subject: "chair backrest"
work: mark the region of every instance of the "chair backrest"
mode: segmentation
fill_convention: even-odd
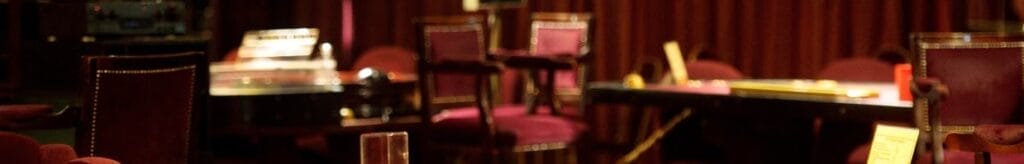
[[[686,58],[686,70],[689,78],[692,79],[715,80],[735,80],[744,78],[743,74],[733,66],[726,63],[714,60],[702,60],[699,58],[704,57],[713,56],[708,51],[705,45],[699,44],[688,51]],[[670,72],[666,72],[662,77],[658,84],[671,84],[673,80]]]
[[[979,33],[953,32],[920,32],[918,33],[911,33],[909,39],[912,54],[910,59],[910,63],[915,64],[921,60],[916,58],[917,54],[920,54],[920,48],[919,44],[924,43],[981,43],[1004,42],[1011,42],[1024,41],[1024,33],[987,33],[983,32]]]
[[[425,17],[417,20],[417,31],[421,33],[420,39],[423,43],[419,55],[420,64],[434,64],[449,61],[466,62],[478,61],[483,62],[485,58],[485,38],[484,17],[472,15],[470,16],[445,16]],[[476,84],[475,75],[443,72],[420,73],[420,79],[425,81],[423,96],[430,96],[431,100],[429,105],[440,106],[454,106],[469,105],[475,101],[475,95],[479,88],[475,88]]]
[[[831,63],[827,66],[818,74],[818,78],[825,79],[848,81],[867,81],[890,82],[894,80],[893,72],[894,66],[884,61],[872,58],[864,57],[853,57],[855,58],[844,59],[837,61]]]
[[[206,56],[201,51],[188,53],[129,56],[89,56],[83,57],[84,74],[86,83],[81,123],[76,134],[76,150],[84,156],[100,156],[109,157],[127,163],[188,163],[196,145],[196,134],[201,127],[197,124],[204,112],[201,107],[208,88],[208,64]]]
[[[533,21],[531,25],[530,50],[530,54],[541,55],[557,55],[580,56],[589,54],[590,48],[589,40],[590,32],[590,21],[593,17],[588,13],[542,13],[533,13]],[[557,71],[555,77],[556,88],[571,88],[581,85],[583,79],[579,79],[578,75],[583,73],[581,69],[573,71]]]
[[[822,79],[826,79],[848,81],[863,81],[886,82],[890,82],[894,81],[894,76],[893,72],[895,64],[901,63],[905,63],[907,59],[913,54],[908,50],[899,46],[891,45],[882,45],[876,52],[869,56],[856,56],[851,58],[841,59],[830,63],[818,73],[817,78]]]
[[[941,129],[964,129],[957,126],[968,127],[981,124],[1001,124],[1019,120],[1019,109],[1024,83],[1024,63],[1024,42],[992,42],[988,43],[922,43],[918,45],[919,52],[914,66],[915,78],[931,78],[936,79],[949,88],[949,95],[936,107],[929,108],[927,102],[923,97],[918,97],[915,103],[918,124],[923,129],[930,127],[928,118],[939,118]],[[938,110],[939,116],[928,116],[928,110]]]
[[[711,60],[696,60],[698,61],[687,62],[686,66],[688,73],[689,78],[694,79],[706,79],[729,80],[735,80],[744,78],[742,73],[741,73],[735,68],[725,63]]]
[[[530,53],[540,55],[586,55],[589,51],[589,22],[591,18],[590,13],[534,13],[531,28]]]
[[[407,49],[401,47],[387,46],[382,47],[375,47],[365,52],[354,62],[353,67],[356,70],[368,67],[372,67],[386,71],[402,73],[415,73],[415,53]]]

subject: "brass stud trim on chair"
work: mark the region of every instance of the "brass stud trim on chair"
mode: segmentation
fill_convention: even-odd
[[[548,29],[571,30],[581,30],[582,33],[579,40],[580,44],[580,49],[579,54],[585,54],[589,53],[588,37],[589,29],[589,24],[585,22],[569,22],[547,21],[536,21],[531,24],[531,36],[529,48],[530,52],[535,53],[537,46],[539,37],[537,37],[538,33],[540,29]]]
[[[540,151],[549,150],[562,149],[567,148],[568,144],[566,143],[558,142],[560,143],[549,143],[535,144],[525,145],[515,146],[513,149],[514,152],[529,152]]]
[[[134,70],[97,70],[96,75],[94,80],[95,84],[93,95],[92,114],[91,119],[89,149],[89,156],[95,156],[95,152],[98,111],[98,107],[101,84],[100,80],[103,74],[151,74],[175,72],[187,70],[191,71],[189,88],[194,92],[196,71],[195,73],[196,65],[190,65],[186,66],[158,69]],[[195,94],[189,94],[188,102],[188,106],[186,110],[186,114],[185,145],[185,153],[188,154],[189,140],[190,140],[191,120],[192,106],[194,97],[191,96]]]

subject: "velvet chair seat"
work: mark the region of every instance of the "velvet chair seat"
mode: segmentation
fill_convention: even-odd
[[[494,107],[493,118],[497,133],[495,145],[501,147],[537,144],[564,143],[573,143],[586,126],[568,118],[546,114],[527,115],[523,106],[519,105],[506,105]],[[433,138],[437,141],[460,144],[479,144],[486,134],[482,129],[477,108],[473,107],[465,107],[467,108],[450,109],[433,117],[434,122],[431,126]]]
[[[966,164],[975,163],[974,159],[975,153],[973,152],[954,150],[944,150],[944,162],[948,164]],[[992,153],[991,155],[993,164],[1002,164],[1019,163],[1024,160],[1024,154],[1008,153]],[[849,157],[848,163],[853,164],[861,164],[866,163],[871,145],[862,145],[853,151]],[[927,152],[927,158],[915,158],[919,159],[913,163],[927,164],[931,163],[931,152]]]
[[[25,164],[59,164],[72,163],[95,164],[114,164],[118,163],[117,161],[101,157],[93,157],[79,158],[72,147],[64,144],[49,144],[41,145],[33,139],[19,134],[7,132],[0,132],[0,163]]]
[[[980,139],[984,140],[989,143],[992,143],[1002,145],[1008,145],[1019,144],[1024,138],[1024,125],[1014,124],[1016,125],[979,125],[975,127],[975,135]]]
[[[945,147],[951,149],[980,152],[1005,153],[1022,152],[1024,147],[1024,142],[1021,142],[1024,135],[1024,127],[1017,125],[980,125],[975,127],[975,132],[972,134],[950,134],[945,137]]]

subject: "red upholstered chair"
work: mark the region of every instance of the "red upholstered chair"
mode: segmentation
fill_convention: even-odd
[[[969,163],[972,159],[969,154],[974,153],[973,161],[977,163],[1010,163],[1024,159],[1024,142],[1020,142],[1024,135],[1024,127],[1019,120],[1024,77],[1024,42],[990,42],[988,43],[922,43],[918,45],[919,52],[914,63],[915,75],[915,123],[923,132],[923,140],[919,144],[930,144],[931,157],[918,157],[919,161],[927,161],[957,163]],[[857,154],[867,154],[863,147]]]
[[[500,66],[485,60],[483,18],[478,16],[448,16],[446,17],[425,17],[417,21],[418,31],[423,33],[419,38],[423,42],[418,59],[418,73],[425,116],[432,120],[430,133],[433,143],[444,145],[439,147],[460,149],[461,148],[480,149],[486,161],[497,162],[495,153],[522,152],[561,149],[566,148],[575,141],[580,126],[571,120],[545,114],[531,115],[524,114],[525,106],[512,104],[496,106],[491,99],[494,90],[491,86],[490,76],[501,72]]]
[[[119,162],[113,160],[100,157],[95,157],[79,158],[75,153],[74,149],[67,145],[61,144],[52,144],[40,145],[32,138],[14,133],[0,131],[0,159],[3,163],[22,164],[56,164],[75,163],[98,164],[115,164]]]
[[[709,80],[736,80],[744,78],[743,74],[737,69],[729,64],[713,60],[700,60],[700,56],[707,56],[706,46],[698,45],[690,50],[687,54],[685,64],[688,76],[690,79]],[[664,84],[670,84],[673,80],[671,76],[671,72],[666,72],[659,83]]]
[[[916,124],[927,133],[932,142],[931,146],[934,160],[942,162],[945,149],[976,152],[976,162],[981,163],[988,163],[992,160],[999,161],[1005,159],[990,159],[990,153],[1024,153],[1024,122],[1020,122],[1021,101],[1024,96],[1024,62],[1024,42],[996,42],[994,43],[922,43],[918,45],[920,52],[914,65],[915,80],[918,96],[915,96]]]
[[[84,102],[79,125],[76,132],[76,148],[81,155],[109,157],[127,163],[185,163],[194,162],[198,136],[202,131],[200,124],[205,112],[203,106],[208,85],[208,66],[207,57],[201,52],[130,56],[83,56],[83,64],[85,72]]]
[[[963,33],[959,32],[947,33],[937,33],[928,32],[924,33],[912,33],[909,38],[911,46],[911,55],[907,55],[910,62],[918,66],[922,60],[917,57],[921,56],[920,44],[925,43],[937,44],[935,43],[957,44],[980,43],[996,43],[1009,42],[1024,41],[1024,33]],[[848,159],[848,163],[863,163],[866,161],[868,152],[871,144],[866,144],[855,149]],[[971,159],[972,153],[963,151],[955,151],[944,152],[946,161],[956,163],[956,162],[965,163]],[[1015,157],[1011,154],[1003,154],[997,153],[993,155],[997,161]],[[931,157],[926,158],[920,158],[919,162],[924,162],[929,163]],[[919,70],[924,70],[915,66],[914,71],[916,75]]]
[[[531,70],[543,70],[539,72],[528,73],[525,86],[527,95],[525,100],[532,114],[539,99],[544,98],[551,106],[551,113],[579,113],[573,109],[563,110],[562,103],[573,104],[578,103],[581,93],[581,88],[585,88],[588,71],[587,59],[590,55],[590,23],[592,16],[588,13],[561,13],[539,12],[533,14],[532,18],[529,54],[534,56],[545,57],[559,61],[548,64],[541,64],[532,66]]]

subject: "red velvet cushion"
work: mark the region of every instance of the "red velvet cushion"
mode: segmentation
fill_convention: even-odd
[[[949,149],[967,151],[973,151],[977,152],[980,151],[996,153],[1017,153],[1024,152],[1024,142],[1018,142],[1014,143],[1013,140],[1020,141],[1014,135],[1020,135],[1015,132],[1009,132],[1005,131],[999,132],[994,132],[999,130],[987,128],[981,131],[976,131],[975,134],[949,134],[944,137],[944,148]],[[1001,143],[1010,143],[1008,144],[999,144]]]
[[[893,81],[893,66],[883,61],[871,58],[861,57],[854,57],[856,58],[845,59],[831,63],[819,73],[818,78],[835,80],[856,81],[873,81],[888,82]]]
[[[40,159],[39,144],[32,138],[14,133],[0,131],[0,159],[1,163],[33,164],[37,164],[41,162]]]
[[[974,163],[974,157],[975,153],[955,150],[944,150],[944,162],[950,164],[969,164]],[[991,155],[993,164],[1001,164],[1020,163],[1020,161],[1024,161],[1024,154],[998,153],[992,153]],[[867,162],[868,155],[870,148],[869,143],[856,148],[846,161],[851,164],[862,164]],[[929,155],[924,158],[916,158],[915,163],[926,164],[931,164],[931,152],[925,152]]]
[[[24,121],[39,118],[45,116],[51,112],[52,106],[43,104],[20,104],[16,105],[0,105],[0,120],[15,121]]]
[[[519,112],[514,110],[524,110],[519,106],[502,106],[494,108],[494,122],[497,128],[497,133],[496,146],[508,146],[553,143],[572,143],[583,128],[580,124],[565,118],[542,114],[534,115],[523,115]],[[460,109],[453,109],[453,112],[439,115],[435,117],[435,123],[431,126],[435,140],[445,142],[464,144],[479,144],[485,133],[481,131],[481,124],[478,116],[472,112],[462,112],[466,110],[478,110],[474,108],[464,108]]]
[[[688,71],[688,77],[692,79],[720,79],[724,80],[741,79],[744,77],[740,72],[730,65],[716,61],[700,60],[697,61],[691,62],[686,63],[687,73]]]
[[[975,128],[975,134],[980,138],[986,141],[986,142],[1004,145],[1019,144],[1024,138],[1024,125],[980,125]]]
[[[42,164],[65,164],[69,161],[76,159],[77,155],[72,147],[68,145],[62,144],[45,144],[47,145],[40,146],[39,149],[41,153],[41,158]]]
[[[399,47],[393,47],[388,46],[384,47],[375,47],[363,53],[353,65],[353,69],[360,69],[368,67],[372,67],[386,71],[404,73],[415,73],[415,68],[416,64],[415,57],[415,53],[409,50]]]
[[[68,164],[120,164],[119,162],[111,159],[100,157],[83,157],[85,158],[81,158],[73,160],[68,162]]]
[[[939,109],[941,114],[941,120],[944,125],[970,125],[993,124],[1006,124],[1016,118],[1020,117],[1017,110],[1020,105],[1022,75],[1021,48],[992,48],[988,49],[930,49],[925,51],[926,55],[927,77],[939,80],[949,88],[949,96],[944,100]]]

